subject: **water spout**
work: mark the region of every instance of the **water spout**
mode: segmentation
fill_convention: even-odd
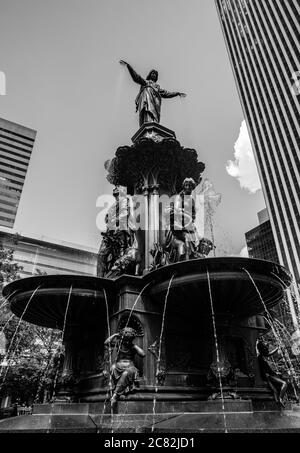
[[[162,342],[164,330],[166,313],[167,304],[170,291],[173,280],[175,276],[175,273],[171,278],[169,282],[168,288],[165,299],[164,308],[163,312],[161,329],[159,342],[159,346],[157,362],[155,380],[155,394],[153,402],[153,415],[152,426],[151,431],[154,432],[155,417],[156,411],[156,404],[158,389],[158,376],[160,369],[161,358]]]
[[[262,304],[266,315],[266,320],[270,326],[275,339],[280,349],[287,373],[292,379],[292,384],[294,388],[294,382],[296,378],[296,372],[293,365],[287,350],[284,344],[277,326],[274,321],[272,316],[269,311],[257,286],[253,278],[247,269],[243,268],[243,269],[249,277],[253,285],[254,286]],[[274,366],[278,372],[278,366],[274,361]],[[278,277],[281,281],[280,277]],[[294,390],[295,392],[295,387]]]
[[[66,326],[67,316],[68,314],[71,297],[73,287],[71,285],[70,287],[66,308],[64,316],[64,320],[62,334],[62,342],[64,337]],[[53,402],[56,395],[56,389],[59,371],[59,366],[55,377],[53,389],[53,393],[52,398]],[[56,354],[59,349],[60,346],[58,346],[56,350]]]
[[[220,357],[219,350],[219,344],[217,335],[216,322],[215,314],[212,295],[211,286],[210,275],[208,269],[207,272],[207,276],[209,291],[210,301],[211,311],[213,326],[215,345],[217,362],[218,372],[218,376],[220,389],[222,405],[222,412],[224,420],[224,426],[226,435],[228,432],[227,422],[225,409],[224,396],[222,380],[221,373]]]
[[[10,342],[10,345],[4,358],[4,360],[9,362],[10,360],[10,354],[13,346],[14,340],[20,327],[21,323],[26,312],[34,296],[38,290],[42,285],[39,285],[33,292],[28,301],[19,319],[17,326]],[[9,366],[7,366],[5,372],[5,374],[3,378],[1,383],[0,388],[2,387],[5,381],[7,374],[8,374]]]
[[[149,286],[151,283],[150,281],[141,291],[135,301],[131,309],[124,328],[125,330],[129,325],[130,320],[134,310],[139,300],[142,296],[145,291]],[[124,337],[124,332],[119,343],[119,347],[117,351],[117,356],[120,350],[121,344],[122,346],[122,341]]]
[[[64,337],[66,326],[68,313],[71,299],[72,290],[73,288],[71,284],[70,288],[65,312],[64,316],[64,320],[62,334],[62,342]],[[55,397],[56,397],[56,390],[59,372],[59,369],[61,361],[61,356],[57,367],[57,371],[55,377],[53,387],[52,400],[52,404],[51,409],[52,407],[52,413],[53,413]],[[49,428],[47,432],[49,433],[50,431],[52,415],[50,412],[49,423]],[[60,346],[58,346],[55,352],[55,355],[58,351]]]
[[[296,330],[299,329],[299,324],[294,304],[292,299],[292,295],[291,291],[287,288],[285,288],[285,290],[286,292],[290,310],[293,323],[294,326]],[[286,287],[286,285],[283,281],[279,276],[272,272],[271,274],[275,277],[282,283],[284,287]]]
[[[109,384],[110,400],[112,397],[112,376],[111,372],[112,366],[112,361],[111,346],[112,345],[108,344],[109,364]],[[109,315],[109,311],[107,295],[105,288],[103,288],[104,297],[105,299],[106,311],[107,323],[108,335],[109,339],[111,337],[111,333]],[[111,433],[115,432],[114,431],[113,428],[113,408],[111,404],[110,405],[111,425]],[[102,424],[103,416],[105,414],[106,408],[107,398],[106,396],[104,403],[101,421],[100,424]]]

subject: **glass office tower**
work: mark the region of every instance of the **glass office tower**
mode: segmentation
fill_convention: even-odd
[[[30,159],[36,136],[36,131],[12,122],[0,118],[0,225],[6,227],[13,228],[20,199]]]
[[[300,259],[300,113],[300,84],[296,82],[300,75],[300,0],[215,0],[243,109],[251,138],[275,241],[279,261],[288,268],[295,278],[295,295],[299,305]]]

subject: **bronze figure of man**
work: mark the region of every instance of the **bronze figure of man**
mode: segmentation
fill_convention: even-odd
[[[160,123],[161,103],[161,98],[172,98],[177,96],[186,97],[186,93],[176,92],[169,92],[160,88],[159,84],[157,83],[158,77],[158,72],[152,69],[146,79],[137,74],[133,68],[125,61],[121,60],[120,63],[126,66],[134,82],[140,85],[140,90],[136,100],[136,109],[139,113],[139,120],[140,128],[145,123],[153,122]]]

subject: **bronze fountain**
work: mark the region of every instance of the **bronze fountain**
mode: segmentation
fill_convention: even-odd
[[[98,256],[97,277],[62,275],[37,276],[13,282],[4,288],[3,296],[10,299],[11,311],[24,320],[39,325],[64,331],[64,360],[57,398],[53,404],[37,405],[31,419],[0,422],[0,431],[33,430],[34,422],[41,431],[52,416],[51,428],[68,431],[69,427],[86,432],[105,432],[117,419],[114,432],[119,428],[140,431],[171,432],[200,430],[224,432],[224,413],[228,415],[226,430],[269,429],[266,411],[276,406],[271,390],[261,375],[257,358],[257,342],[268,330],[263,314],[282,301],[285,290],[291,285],[291,274],[277,263],[245,258],[209,257],[215,246],[212,240],[200,236],[195,223],[198,213],[192,191],[200,184],[205,167],[194,149],[184,148],[178,141],[174,132],[160,124],[161,99],[184,95],[178,92],[171,93],[161,89],[157,82],[158,73],[153,70],[146,79],[138,75],[129,64],[121,61],[128,69],[133,81],[141,85],[136,103],[141,126],[132,139],[132,144],[118,148],[113,159],[106,163],[107,179],[114,187],[115,201],[107,213]],[[179,415],[169,420],[169,413]]]

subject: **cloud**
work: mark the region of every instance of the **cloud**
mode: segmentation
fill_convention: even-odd
[[[243,247],[239,253],[230,253],[225,256],[233,257],[236,257],[249,258],[249,254],[247,246],[246,246],[244,247]]]
[[[239,255],[240,257],[247,258],[249,257],[248,249],[246,245],[241,251]]]
[[[238,180],[242,189],[248,190],[251,194],[255,194],[257,191],[261,190],[261,185],[257,169],[249,135],[245,119],[242,123],[241,126],[240,133],[234,147],[234,154],[235,160],[228,161],[226,168],[228,174]]]

